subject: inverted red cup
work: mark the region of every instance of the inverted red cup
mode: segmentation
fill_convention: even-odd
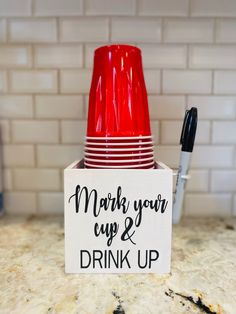
[[[87,132],[87,137],[126,137],[151,136],[147,94],[144,79],[142,66],[141,51],[137,47],[126,45],[111,45],[98,48],[95,52],[94,59],[94,66],[89,98],[89,106]]]

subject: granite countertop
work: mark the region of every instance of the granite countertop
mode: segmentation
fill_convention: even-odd
[[[173,238],[172,271],[171,275],[160,276],[151,274],[89,275],[65,275],[64,270],[64,234],[62,217],[24,217],[14,218],[9,216],[0,220],[0,314],[39,314],[47,313],[112,314],[139,314],[218,313],[236,313],[236,219],[226,221],[217,219],[206,220],[192,219],[185,220],[179,225],[174,227]]]

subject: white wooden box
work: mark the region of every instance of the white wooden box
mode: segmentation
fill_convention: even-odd
[[[65,220],[65,273],[157,273],[170,273],[172,221],[172,170],[162,163],[157,163],[155,169],[134,169],[84,169],[83,160],[75,162],[64,170]]]

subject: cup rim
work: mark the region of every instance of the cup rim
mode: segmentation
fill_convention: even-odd
[[[126,169],[139,168],[143,169],[141,168],[149,166],[154,166],[154,160],[153,162],[140,165],[122,166],[110,166],[109,164],[109,168],[112,169]],[[97,168],[108,169],[108,167],[107,166],[93,165],[90,164],[85,161],[84,163],[85,167],[86,165],[92,167]]]
[[[109,151],[109,149],[112,151],[126,151],[124,152],[131,151],[148,150],[153,150],[154,148],[153,144],[152,146],[147,147],[135,148],[108,148],[110,149],[106,148],[92,148],[88,147],[87,149],[85,146],[85,150],[98,151]]]
[[[90,164],[90,162],[110,164],[108,163],[137,163],[144,162],[152,160],[154,161],[154,157],[151,157],[139,159],[135,159],[119,160],[105,160],[105,161],[103,160],[88,158],[85,157],[84,160],[89,162]]]
[[[143,156],[150,155],[154,155],[154,153],[152,152],[148,152],[137,154],[96,154],[88,152],[87,154],[85,151],[85,156],[88,155],[86,156],[102,157],[104,156],[109,157],[134,157]]]
[[[138,52],[141,53],[141,49],[136,46],[125,44],[110,44],[112,45],[107,45],[101,46],[96,49],[95,50],[95,54],[102,53],[100,52],[107,51],[113,51],[124,48],[128,51],[132,51],[133,50]]]
[[[143,139],[151,139],[154,137],[151,135],[149,136],[133,136],[127,137],[129,136],[124,137],[120,136],[122,137],[116,137],[118,136],[114,137],[110,136],[109,138],[109,136],[103,137],[99,137],[85,136],[85,139],[88,140],[106,140],[110,141],[115,140],[129,140],[134,139],[134,140],[138,139],[142,140]]]
[[[143,143],[137,142],[132,142],[126,143],[128,142],[122,143],[124,142],[108,143],[102,143],[90,142],[86,142],[86,145],[85,146],[91,145],[94,146],[138,146],[136,145],[140,146],[154,144],[154,142],[153,141],[149,141],[147,142],[141,142]]]

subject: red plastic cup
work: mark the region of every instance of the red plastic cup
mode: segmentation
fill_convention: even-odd
[[[105,154],[93,152],[87,152],[86,150],[85,155],[85,157],[89,157],[101,159],[108,158],[113,159],[117,158],[118,159],[122,159],[137,158],[141,158],[147,156],[153,156],[153,153],[151,152],[133,153],[134,152],[123,154]]]
[[[152,139],[148,139],[150,140],[141,141],[141,140],[126,141],[128,140],[121,141],[123,140],[116,141],[118,140],[110,141],[96,141],[98,140],[90,141],[92,140],[88,141],[85,142],[85,146],[90,147],[119,147],[124,146],[122,147],[128,146],[140,146],[154,145],[154,143]]]
[[[92,168],[109,169],[153,169],[154,165],[154,163],[153,161],[140,164],[131,163],[127,164],[118,164],[114,165],[108,164],[90,163],[91,162],[84,161],[84,164],[86,168]]]
[[[135,143],[131,142],[133,143],[94,143],[90,142],[92,143],[87,143],[86,146],[88,148],[104,148],[111,149],[111,150],[115,148],[128,148],[146,147],[151,147],[153,146],[153,142]]]
[[[85,161],[91,163],[95,163],[110,164],[108,163],[115,164],[117,163],[122,164],[127,164],[138,163],[140,164],[148,161],[149,162],[153,161],[153,157],[151,154],[151,156],[127,158],[116,158],[110,159],[112,158],[107,159],[103,159],[91,157],[92,156],[88,157],[85,156]]]
[[[114,144],[131,143],[131,144],[134,143],[139,144],[137,143],[143,144],[151,142],[153,142],[153,141],[152,137],[142,139],[142,138],[137,139],[134,137],[130,137],[129,139],[126,137],[118,137],[120,138],[112,137],[106,137],[106,139],[100,138],[102,139],[97,138],[92,138],[86,139],[86,144],[96,143],[99,145],[103,145],[105,144],[110,145]]]
[[[116,148],[112,149],[108,148],[104,148],[98,147],[100,148],[85,147],[85,152],[84,150],[85,156],[91,155],[94,156],[98,155],[101,159],[103,158],[104,160],[108,158],[113,159],[113,157],[119,156],[124,158],[129,156],[132,158],[131,156],[142,156],[143,154],[147,155],[152,155],[154,154],[152,145],[151,147],[147,147],[129,148]]]
[[[130,168],[132,167],[125,167],[127,168],[121,167],[115,169],[131,169],[135,170],[135,169],[139,170],[148,169],[154,169],[156,167],[154,163],[154,165],[149,166],[151,165],[139,167]],[[98,170],[101,169],[99,170],[104,169],[113,169],[115,168],[107,167],[98,167],[90,166],[85,163],[84,166],[85,164],[85,168],[90,169],[96,169]]]
[[[142,66],[141,51],[137,47],[126,45],[111,45],[98,48],[95,52],[94,59],[94,66],[89,98],[89,106],[87,132],[87,137],[126,137],[151,136],[147,94],[144,79]]]

